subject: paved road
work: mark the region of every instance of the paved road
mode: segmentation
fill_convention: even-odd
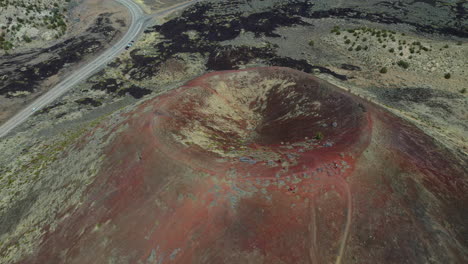
[[[137,38],[143,31],[145,24],[149,19],[150,17],[145,15],[141,8],[137,4],[130,0],[115,0],[128,8],[131,15],[131,23],[128,30],[119,42],[104,52],[88,64],[84,66],[51,89],[11,118],[0,127],[0,137],[3,137],[16,127],[22,123],[28,118],[41,108],[52,102],[74,87],[78,83],[86,79],[110,62],[124,50],[128,43]],[[163,17],[173,12],[183,8],[197,1],[189,1],[161,11],[153,15],[153,17]]]

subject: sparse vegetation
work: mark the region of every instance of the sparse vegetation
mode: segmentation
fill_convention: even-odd
[[[330,33],[335,33],[340,32],[344,35],[342,39],[343,43],[348,46],[347,51],[366,51],[374,45],[375,41],[382,44],[380,47],[387,50],[389,53],[393,53],[393,56],[405,57],[406,52],[412,54],[407,59],[413,59],[415,55],[420,54],[425,51],[432,51],[431,46],[425,46],[419,41],[413,41],[411,42],[405,39],[405,33],[398,34],[394,31],[390,30],[382,30],[373,28],[363,27],[347,29],[342,30],[338,26],[334,26]],[[401,62],[397,65],[405,69],[410,66],[407,62]],[[357,45],[356,43],[359,39],[363,42],[369,41],[371,45]],[[443,47],[448,48],[448,44]]]
[[[15,48],[23,43],[31,43],[38,37],[25,34],[28,31],[20,30],[24,28],[34,28],[39,30],[39,32],[54,31],[50,34],[61,37],[60,36],[64,35],[67,29],[67,23],[64,13],[67,11],[66,6],[69,0],[54,0],[46,1],[42,0],[34,1],[18,1],[0,0],[0,24],[3,24],[1,28],[0,47],[5,52]],[[8,13],[3,11],[8,9]]]

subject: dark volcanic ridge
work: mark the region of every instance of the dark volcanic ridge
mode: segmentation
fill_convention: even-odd
[[[102,123],[97,130],[80,139],[75,151],[80,151],[85,144],[93,144],[96,131],[105,131],[111,139],[105,149],[103,161],[97,176],[89,186],[79,205],[63,209],[67,214],[55,229],[44,227],[45,235],[38,249],[20,263],[104,263],[111,259],[122,262],[228,263],[424,263],[429,259],[435,262],[462,263],[466,260],[467,215],[468,189],[466,166],[417,128],[385,111],[311,75],[287,68],[271,67],[209,73],[165,94],[146,101],[130,111],[121,115],[117,123]]]

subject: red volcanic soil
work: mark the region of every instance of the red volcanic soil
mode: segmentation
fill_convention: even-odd
[[[387,112],[308,74],[285,68],[255,68],[237,71],[215,72],[196,79],[166,94],[147,101],[125,116],[125,120],[110,127],[108,131],[120,131],[106,148],[104,163],[78,209],[52,232],[47,233],[39,249],[21,263],[467,263],[468,215],[468,191],[466,162],[458,160],[421,131]]]

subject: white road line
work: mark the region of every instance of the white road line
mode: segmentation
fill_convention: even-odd
[[[12,130],[23,122],[41,108],[50,103],[68,91],[80,82],[88,78],[93,73],[108,63],[123,51],[129,42],[135,39],[142,31],[145,21],[145,15],[139,6],[131,0],[115,0],[125,6],[130,11],[131,17],[131,24],[128,30],[122,38],[112,47],[107,50],[92,61],[68,77],[46,93],[41,96],[10,119],[1,126],[0,127],[0,137],[4,137]],[[154,15],[155,17],[164,16],[168,14],[198,1],[190,1],[159,12]]]

